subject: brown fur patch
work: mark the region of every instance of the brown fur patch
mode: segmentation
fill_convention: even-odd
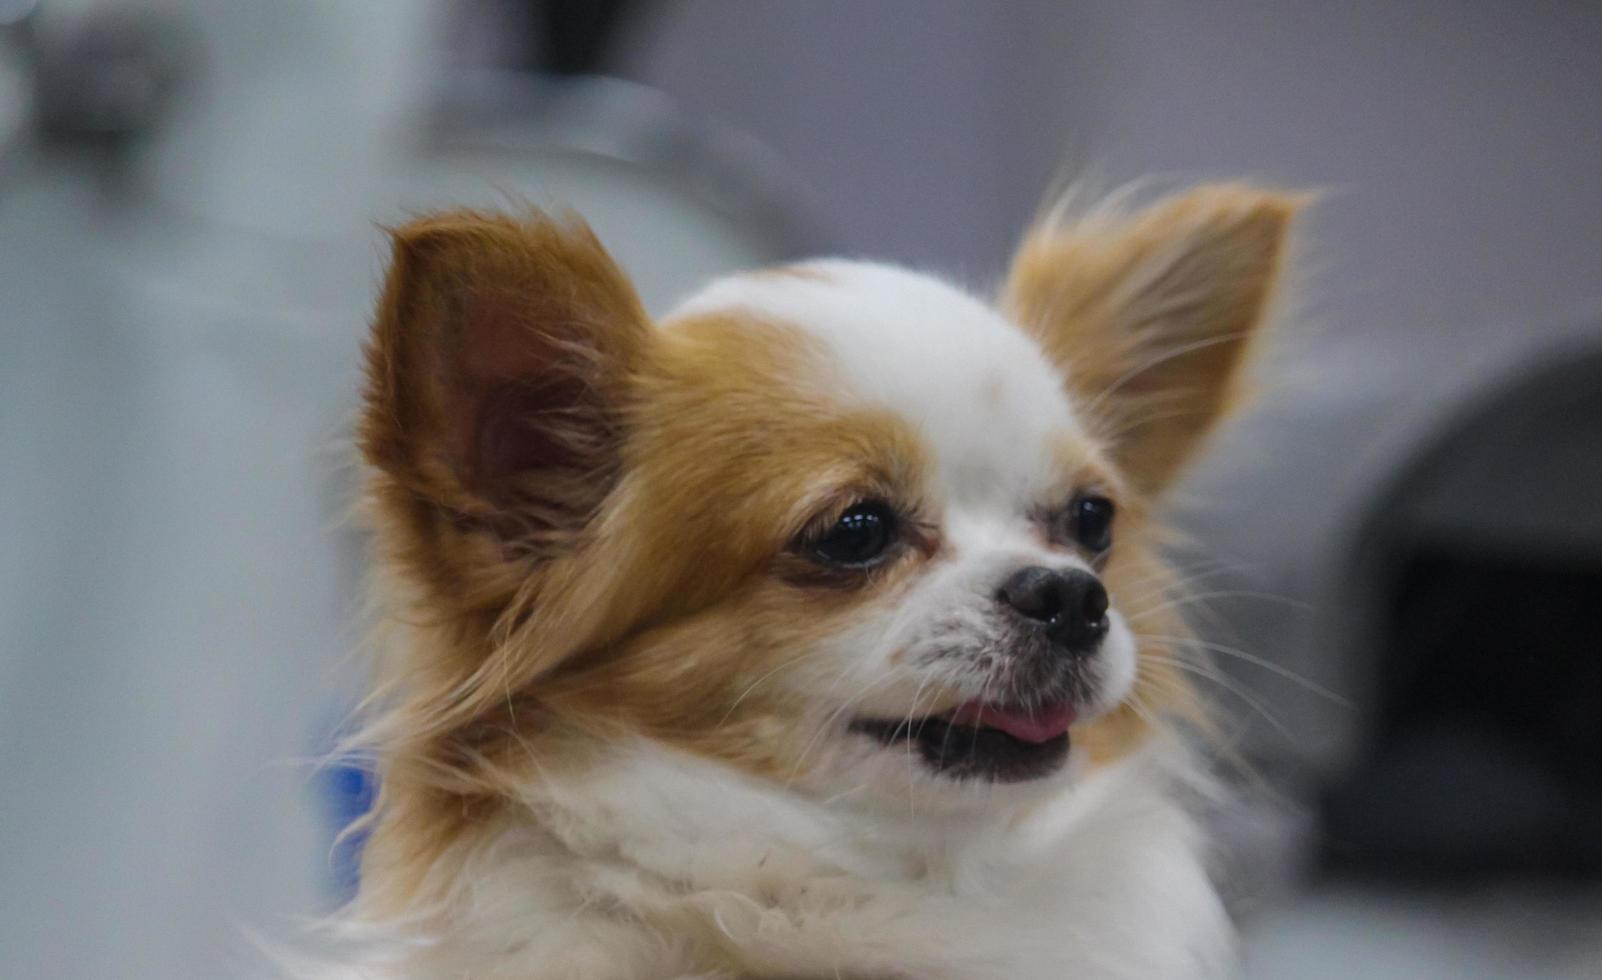
[[[1067,376],[1123,471],[1145,493],[1158,493],[1168,485],[1239,395],[1243,364],[1257,339],[1278,278],[1286,231],[1302,200],[1237,185],[1219,185],[1194,189],[1126,220],[1101,219],[1073,225],[1050,222],[1031,231],[1016,254],[1000,302],[1013,319],[1030,329]]]
[[[917,492],[928,483],[923,449],[904,421],[884,411],[842,407],[817,385],[821,354],[803,333],[732,311],[666,325],[651,368],[639,380],[637,413],[628,450],[628,495],[610,519],[620,528],[617,540],[633,552],[636,577],[619,585],[634,598],[616,620],[636,623],[644,630],[546,685],[541,698],[584,724],[610,724],[763,771],[776,771],[785,742],[773,730],[795,719],[750,686],[871,596],[892,588],[922,557],[912,548],[867,587],[798,589],[783,569],[803,560],[788,555],[788,546],[816,516],[856,499],[884,498],[909,515],[925,507]]]

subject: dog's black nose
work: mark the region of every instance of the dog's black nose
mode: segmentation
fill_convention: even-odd
[[[1090,652],[1108,631],[1108,596],[1100,580],[1088,572],[1076,569],[1056,570],[1035,566],[1022,568],[1010,576],[1000,588],[997,598],[1023,616],[1042,624],[1053,642],[1071,652]]]

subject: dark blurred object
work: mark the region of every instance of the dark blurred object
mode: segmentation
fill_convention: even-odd
[[[627,29],[652,5],[646,0],[462,0],[449,10],[455,60],[465,67],[564,77],[611,74],[613,53]]]
[[[637,0],[531,0],[536,31],[533,43],[536,56],[531,67],[538,71],[561,75],[594,74],[601,69],[623,22],[642,6]]]
[[[1459,879],[1533,873],[1564,878],[1602,876],[1602,351],[1568,352],[1524,373],[1460,415],[1382,495],[1358,538],[1363,542],[1349,586],[1351,653],[1370,665],[1375,712],[1365,760],[1329,800],[1326,861],[1334,870],[1415,878]]]
[[[16,2],[0,0],[0,168],[10,159],[12,150],[22,142],[24,136],[31,127],[34,109],[33,30],[31,15],[35,5],[30,2]]]
[[[114,146],[153,131],[171,108],[175,94],[192,65],[191,45],[179,19],[156,11],[103,9],[91,12],[66,30],[38,38],[36,60],[38,125],[45,138]]]

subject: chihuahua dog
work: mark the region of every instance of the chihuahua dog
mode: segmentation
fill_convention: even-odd
[[[1140,210],[1048,215],[1027,234],[993,300],[895,265],[822,259],[717,280],[654,323],[605,249],[579,219],[456,211],[426,216],[399,229],[369,348],[360,434],[392,638],[381,661],[365,738],[381,778],[355,898],[339,920],[356,945],[332,977],[502,980],[1211,978],[1233,972],[1232,927],[1212,884],[1191,800],[1201,764],[1184,737],[1206,718],[1181,669],[1173,580],[1159,558],[1161,498],[1206,437],[1235,407],[1273,295],[1297,198],[1236,184],[1198,187]]]

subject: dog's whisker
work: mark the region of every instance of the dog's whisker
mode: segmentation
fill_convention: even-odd
[[[1189,637],[1178,637],[1141,633],[1135,633],[1136,639],[1171,644],[1166,650],[1179,657],[1187,648],[1195,648],[1219,655],[1233,658],[1268,671],[1311,693],[1319,696],[1338,706],[1348,709],[1355,709],[1354,703],[1341,695],[1281,665],[1234,647]]]
[[[1241,574],[1248,570],[1247,566],[1232,562],[1217,562],[1214,566],[1182,571],[1164,570],[1132,580],[1125,585],[1121,604],[1128,608],[1138,609],[1157,596],[1181,597],[1195,594],[1192,590],[1197,584],[1224,576]],[[1156,587],[1140,593],[1133,593],[1134,589],[1150,586],[1155,583]]]
[[[721,728],[729,719],[744,700],[762,684],[784,671],[808,659],[809,652],[805,651],[784,661],[752,682],[733,701],[715,726]]]
[[[906,718],[909,736],[903,740],[909,773],[916,773],[916,766],[914,762],[912,728],[919,717],[918,708],[923,691],[933,680],[932,675],[926,676],[915,691]],[[908,781],[908,791],[909,817],[916,817],[916,797],[913,780]]]
[[[1240,700],[1289,741],[1296,741],[1297,737],[1267,706],[1261,698],[1250,692],[1239,682],[1197,664],[1176,659],[1169,662],[1175,669],[1208,681]]]
[[[1159,613],[1201,602],[1227,598],[1245,598],[1279,603],[1306,612],[1311,612],[1314,606],[1304,601],[1281,595],[1260,591],[1244,590],[1222,590],[1178,595],[1169,601],[1154,607],[1144,608],[1125,617],[1129,622],[1134,623]]]
[[[790,785],[799,774],[808,755],[824,734],[832,730],[840,718],[868,696],[880,688],[901,679],[896,673],[890,672],[868,683],[853,696],[842,703],[831,712],[817,728],[799,754],[785,782],[786,786]]]

